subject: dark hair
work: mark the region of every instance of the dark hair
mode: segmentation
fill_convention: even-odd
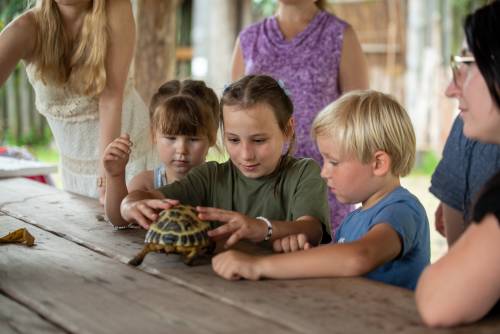
[[[479,9],[466,17],[464,24],[464,29],[468,46],[474,57],[479,70],[484,78],[491,96],[495,102],[496,106],[500,108],[500,41],[498,37],[500,30],[500,1],[496,0],[491,3]]]
[[[248,75],[225,88],[221,101],[220,110],[220,123],[223,128],[223,106],[238,106],[244,109],[259,104],[264,103],[271,107],[280,129],[285,136],[292,136],[286,152],[281,158],[279,163],[274,173],[280,173],[285,167],[288,161],[287,157],[291,156],[293,152],[295,144],[295,134],[292,128],[290,128],[290,120],[293,114],[293,104],[284,87],[284,84],[267,75]],[[276,181],[276,186],[279,184],[281,176]]]
[[[219,114],[219,104],[217,96],[211,88],[207,87],[203,81],[193,80],[172,80],[163,84],[153,96],[149,108],[153,138],[155,138],[156,132],[173,135],[186,135],[190,136],[203,135],[207,135],[210,146],[215,145],[218,126]]]
[[[490,214],[494,214],[497,218],[497,219],[500,224],[500,208],[498,205],[500,198],[499,199],[500,189],[500,173],[496,173],[491,179],[489,179],[483,187],[478,196],[475,202],[473,212],[472,220],[476,223],[480,223],[486,215]]]

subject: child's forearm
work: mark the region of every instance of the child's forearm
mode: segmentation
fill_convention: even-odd
[[[364,253],[362,249],[353,244],[335,244],[331,245],[324,245],[304,251],[282,254],[278,254],[259,258],[256,265],[260,277],[264,277],[277,279],[298,278],[329,277],[338,277],[359,276],[365,274],[374,269],[373,264],[370,260],[369,255]]]
[[[128,194],[128,192],[125,180],[125,175],[113,177],[107,176],[106,183],[105,213],[111,223],[115,226],[123,226],[128,225],[128,222],[123,219],[120,212],[120,206],[122,201]]]
[[[290,235],[299,234],[305,234],[308,242],[312,245],[318,245],[321,240],[322,236],[322,229],[321,224],[319,221],[312,219],[301,219],[293,222],[287,221],[272,221],[273,231],[271,240],[273,241]]]

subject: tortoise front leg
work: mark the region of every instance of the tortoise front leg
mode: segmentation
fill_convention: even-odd
[[[143,262],[145,255],[151,251],[152,251],[151,246],[152,246],[151,244],[147,244],[140,253],[139,253],[132,259],[128,262],[129,265],[136,266],[140,265]]]
[[[193,260],[197,254],[197,252],[198,252],[196,248],[191,248],[193,249],[188,249],[185,253],[184,261],[183,262],[187,265],[191,265]]]

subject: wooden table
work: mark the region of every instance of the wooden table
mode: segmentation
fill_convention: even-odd
[[[50,164],[38,161],[28,160],[19,159],[11,157],[0,156],[0,178],[27,176],[50,174],[57,172],[57,166],[53,164]]]
[[[144,231],[136,229],[116,230],[102,219],[103,209],[95,200],[74,195],[30,180],[17,178],[0,180],[0,236],[25,226],[36,239],[36,246],[30,247],[10,244],[0,246],[0,333],[266,333],[500,333],[500,316],[490,317],[472,326],[436,331],[423,327],[417,313],[412,292],[361,278],[226,282],[214,274],[208,261],[193,267],[185,266],[176,255],[150,254],[138,269],[125,264],[142,248]]]

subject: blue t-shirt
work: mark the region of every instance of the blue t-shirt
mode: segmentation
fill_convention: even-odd
[[[463,133],[463,120],[458,116],[454,123],[444,148],[442,158],[432,176],[430,191],[433,194],[441,201],[451,207],[462,212],[467,225],[469,222],[472,202],[474,202],[478,193],[486,182],[500,169],[500,145],[494,144],[484,144],[477,141],[466,138]]]
[[[402,242],[402,251],[399,257],[387,263],[382,265],[366,275],[367,278],[411,289],[415,289],[417,281],[422,271],[430,262],[430,243],[429,226],[425,210],[417,198],[403,187],[398,187],[372,207],[364,210],[359,208],[348,215],[341,224],[336,236],[336,243],[352,242],[361,239],[374,226],[381,223],[389,224],[398,234]]]

